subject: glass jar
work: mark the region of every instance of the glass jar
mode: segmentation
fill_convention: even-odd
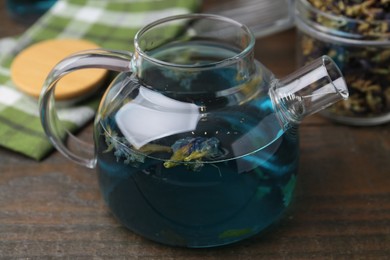
[[[338,122],[353,125],[376,125],[390,122],[390,1],[354,1],[352,6],[346,3],[353,1],[334,1],[298,0],[296,4],[295,19],[298,30],[298,64],[302,65],[322,55],[327,55],[334,59],[342,71],[347,83],[350,94],[349,99],[338,103],[325,110],[322,114]]]
[[[35,21],[55,4],[57,0],[7,0],[6,3],[7,10],[11,17],[15,19],[16,21],[24,23],[29,25]]]

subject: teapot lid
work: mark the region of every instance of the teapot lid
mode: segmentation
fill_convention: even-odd
[[[40,42],[30,46],[18,54],[11,65],[11,77],[16,87],[25,93],[34,97],[38,98],[45,80],[50,71],[59,61],[72,54],[79,51],[98,48],[99,46],[92,42],[79,39],[54,39]],[[73,72],[62,79],[56,88],[55,97],[59,100],[67,100],[76,98],[84,95],[96,89],[103,80],[107,74],[107,70],[99,69],[88,69],[88,70]]]

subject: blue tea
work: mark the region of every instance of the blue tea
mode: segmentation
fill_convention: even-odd
[[[269,97],[265,95],[251,96],[252,87],[249,83],[240,85],[235,67],[225,67],[211,71],[207,70],[190,75],[157,68],[144,68],[143,75],[149,75],[143,82],[133,75],[122,76],[118,85],[114,83],[106,98],[111,99],[110,92],[115,93],[112,98],[123,108],[123,103],[137,103],[138,96],[145,92],[145,98],[138,105],[145,109],[159,113],[165,109],[163,105],[149,104],[150,99],[166,101],[166,97],[186,103],[196,104],[202,111],[195,129],[166,135],[149,142],[138,149],[133,146],[130,139],[126,138],[118,123],[120,110],[111,105],[96,124],[97,167],[101,189],[105,200],[116,217],[126,226],[133,231],[151,239],[166,244],[193,247],[204,247],[228,244],[259,233],[280,217],[290,203],[295,184],[298,161],[298,144],[296,128],[292,128],[286,132],[281,131]],[[161,60],[188,59],[206,63],[213,59],[219,60],[226,56],[231,56],[231,50],[202,42],[196,42],[189,46],[169,46],[150,55]],[[262,79],[255,84],[269,84],[270,79],[265,73],[265,69],[258,64],[256,68]],[[158,130],[165,122],[157,123],[150,119],[150,127]],[[217,94],[232,89],[237,90],[222,96]],[[152,88],[148,87],[147,80],[155,82]],[[139,107],[135,117],[143,117]],[[170,86],[169,91],[163,86]]]
[[[121,152],[118,146],[111,149],[106,140],[107,130],[101,125],[98,130],[102,133],[98,139],[101,149],[98,155],[98,173],[100,185],[105,200],[116,217],[127,227],[135,232],[153,240],[166,244],[194,247],[203,247],[227,244],[253,235],[263,230],[280,217],[290,203],[296,180],[296,175],[298,163],[297,138],[293,130],[288,131],[268,146],[252,154],[232,160],[205,163],[196,170],[190,165],[180,164],[170,168],[164,167],[164,161],[147,157],[141,162],[133,162],[125,155],[126,151]],[[113,124],[110,129],[116,129]]]

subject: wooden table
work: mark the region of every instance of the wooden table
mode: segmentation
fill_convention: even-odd
[[[312,116],[304,121],[301,127],[301,156],[298,182],[292,208],[279,224],[267,233],[231,246],[211,249],[192,249],[168,247],[144,239],[127,230],[116,221],[103,203],[94,172],[73,164],[56,152],[40,163],[7,150],[0,148],[0,258],[45,258],[60,257],[73,259],[77,258],[150,259],[249,259],[311,258],[380,259],[390,258],[390,141],[389,124],[375,127],[353,127],[336,124],[317,116]],[[258,39],[255,56],[280,77],[294,71],[295,57],[295,30],[291,30],[266,38]],[[7,17],[4,6],[4,0],[0,0],[0,37],[22,33],[26,27],[14,22]],[[84,137],[91,135],[92,127],[88,126],[80,135]]]

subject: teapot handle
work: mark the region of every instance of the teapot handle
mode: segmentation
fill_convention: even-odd
[[[77,163],[90,168],[94,168],[96,164],[96,157],[95,150],[92,144],[87,143],[78,138],[73,135],[63,127],[55,109],[55,101],[54,94],[56,85],[61,78],[75,70],[91,68],[99,68],[122,72],[131,72],[130,66],[132,55],[130,52],[99,49],[80,52],[64,59],[57,64],[48,75],[43,87],[39,100],[39,105],[41,121],[44,130],[49,139],[56,149],[62,153],[66,157]]]

